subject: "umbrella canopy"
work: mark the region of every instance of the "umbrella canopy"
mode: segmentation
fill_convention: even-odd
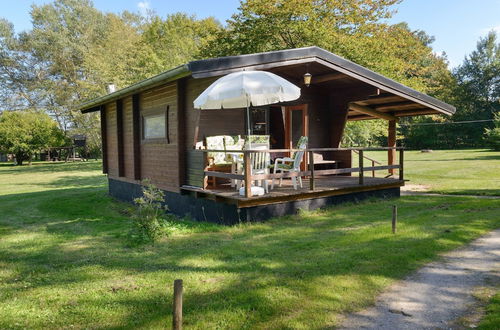
[[[241,108],[252,106],[261,106],[281,102],[292,101],[300,98],[300,88],[277,75],[266,71],[241,71],[232,73],[220,78],[213,83],[201,94],[194,101],[194,107],[200,109],[218,109]]]

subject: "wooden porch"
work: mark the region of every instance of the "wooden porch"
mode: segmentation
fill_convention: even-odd
[[[181,188],[184,192],[193,192],[197,198],[205,198],[217,201],[236,205],[241,208],[294,201],[305,199],[311,199],[342,195],[377,190],[381,190],[393,188],[398,188],[404,185],[404,181],[395,178],[369,177],[365,178],[364,183],[360,186],[358,177],[342,176],[327,176],[315,178],[315,190],[310,190],[311,179],[304,179],[304,187],[294,190],[290,180],[284,180],[282,187],[276,186],[268,193],[261,196],[254,196],[250,197],[240,196],[239,193],[232,188],[229,183],[218,186],[212,189],[205,189],[185,186]]]
[[[203,198],[234,205],[240,208],[302,200],[320,198],[379,190],[398,188],[404,185],[403,171],[404,155],[403,149],[398,147],[390,148],[318,148],[305,150],[305,169],[299,172],[291,173],[261,174],[251,175],[250,164],[250,154],[255,152],[278,153],[298,151],[293,149],[249,150],[239,150],[243,155],[245,172],[242,174],[228,173],[203,170],[201,176],[196,175],[196,170],[200,170],[205,162],[205,158],[208,152],[228,152],[219,150],[194,150],[189,164],[191,175],[205,182],[208,176],[220,178],[227,181],[213,187],[186,185],[181,186],[181,191],[185,194],[191,194],[198,198]],[[314,152],[332,152],[344,158],[347,153],[349,160],[353,153],[358,155],[357,167],[341,162],[341,168],[316,170]],[[251,189],[252,184],[258,180],[275,180],[275,186],[262,196],[252,196]],[[392,156],[389,164],[383,165],[367,157],[362,153],[369,150],[387,150]],[[230,180],[240,180],[244,182],[245,192],[243,196],[231,185]],[[294,177],[303,177],[303,186],[294,189],[291,180],[286,180]],[[399,163],[394,165],[395,154],[397,150],[399,154]],[[280,177],[283,181],[281,188],[279,184]]]

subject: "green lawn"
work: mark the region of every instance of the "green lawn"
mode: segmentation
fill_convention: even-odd
[[[500,152],[474,149],[475,150],[435,150],[431,153],[423,153],[419,151],[405,151],[405,179],[411,180],[407,184],[424,185],[431,192],[449,194],[484,195],[493,195],[500,196]],[[377,160],[381,160],[385,166],[387,159],[387,152],[377,151],[375,152],[366,152],[367,156],[371,157]],[[352,162],[357,165],[357,158]],[[378,175],[383,175],[383,172],[378,172]],[[371,175],[367,171],[364,175]],[[365,166],[372,165],[366,162]]]
[[[189,329],[236,328],[323,328],[338,325],[339,315],[368,306],[385,287],[436,257],[441,252],[456,248],[500,225],[500,202],[496,200],[456,197],[415,196],[383,201],[376,200],[355,204],[347,204],[327,210],[280,218],[261,224],[227,227],[179,222],[173,236],[152,247],[130,249],[127,234],[131,226],[129,205],[116,202],[106,195],[105,177],[100,174],[100,162],[71,164],[36,164],[28,168],[0,165],[0,328],[163,328],[171,324],[172,283],[177,277],[184,280],[185,292],[184,311],[185,327]],[[398,204],[399,222],[398,235],[391,235],[391,207]]]
[[[478,327],[478,329],[485,330],[496,330],[499,328],[500,320],[500,293],[498,293],[490,299],[486,308],[486,314],[481,322]]]

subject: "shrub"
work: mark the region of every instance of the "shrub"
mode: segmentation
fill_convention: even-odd
[[[495,127],[490,129],[487,128],[485,129],[484,138],[489,147],[490,147],[495,150],[500,150],[500,113],[496,113],[494,117],[495,119],[494,118]]]
[[[148,179],[143,182],[142,193],[142,197],[134,199],[135,204],[138,206],[133,218],[134,222],[134,227],[132,232],[132,236],[137,243],[149,243],[154,244],[158,239],[167,234],[167,230],[164,230],[165,222],[165,212],[169,208],[164,204],[164,192],[151,183]]]

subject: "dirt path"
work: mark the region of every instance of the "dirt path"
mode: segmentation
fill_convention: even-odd
[[[377,298],[376,306],[351,315],[347,316],[343,323],[343,329],[425,329],[456,328],[456,320],[468,313],[467,312],[476,302],[472,294],[476,287],[486,285],[492,285],[500,283],[500,228],[478,239],[462,249],[447,253],[440,262],[432,262],[406,279],[392,286]]]

